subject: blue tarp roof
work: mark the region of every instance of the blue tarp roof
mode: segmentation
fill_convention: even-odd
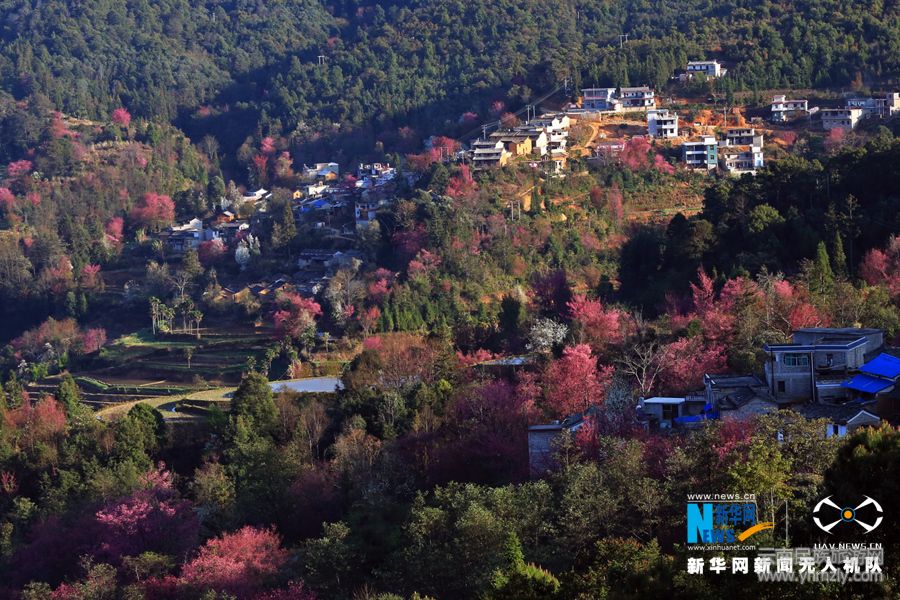
[[[877,393],[893,385],[893,382],[863,374],[859,374],[842,384],[843,387],[867,393]]]
[[[900,359],[890,355],[883,353],[861,366],[860,370],[865,373],[893,380],[900,376]]]

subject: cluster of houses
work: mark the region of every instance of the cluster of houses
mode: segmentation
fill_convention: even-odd
[[[685,165],[692,169],[711,171],[720,166],[726,173],[732,175],[753,174],[764,165],[764,159],[763,148],[764,142],[762,133],[752,128],[733,128],[726,130],[723,140],[718,140],[712,136],[705,136],[699,140],[689,141],[682,144],[682,158]]]
[[[900,113],[900,92],[892,92],[865,98],[853,98],[846,100],[844,108],[826,108],[821,111],[822,126],[826,130],[840,129],[845,130],[853,130],[862,119],[869,117],[889,118]]]
[[[531,157],[548,164],[553,172],[557,172],[565,166],[570,120],[566,114],[552,113],[530,120],[521,126],[493,132],[486,139],[479,139],[472,143],[471,155],[474,168],[480,170],[506,165],[514,157]]]
[[[223,286],[214,300],[221,303],[247,306],[255,303],[262,307],[275,301],[279,292],[288,292],[297,293],[305,297],[313,297],[324,291],[331,279],[338,270],[356,260],[363,260],[363,254],[354,250],[342,250],[311,249],[301,251],[298,256],[297,263],[298,270],[291,275],[282,273],[273,275],[241,286],[229,285]]]
[[[687,430],[700,426],[706,421],[718,419],[744,420],[754,416],[789,409],[808,419],[825,419],[823,437],[844,436],[859,427],[876,426],[884,419],[895,423],[900,417],[900,358],[885,352],[883,333],[880,329],[845,328],[803,328],[793,332],[791,343],[765,345],[763,349],[767,356],[763,378],[753,375],[704,375],[704,389],[683,396],[641,398],[636,408],[636,418],[650,431]],[[591,411],[572,415],[563,420],[530,427],[528,433],[530,465],[533,474],[538,475],[553,467],[554,441],[564,432],[574,433],[583,426]]]

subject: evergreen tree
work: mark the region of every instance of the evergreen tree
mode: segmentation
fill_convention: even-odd
[[[835,233],[835,236],[832,251],[832,258],[831,262],[834,270],[834,274],[840,279],[844,279],[848,276],[847,265],[847,258],[844,249],[842,237],[839,233]]]
[[[261,434],[267,434],[273,431],[278,419],[278,411],[273,398],[272,391],[267,378],[263,374],[256,372],[250,372],[244,376],[232,399],[232,420],[243,417],[254,431]]]

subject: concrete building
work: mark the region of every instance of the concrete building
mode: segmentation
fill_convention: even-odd
[[[678,123],[679,119],[677,114],[666,109],[660,110],[650,110],[647,112],[648,132],[651,137],[663,139],[668,139],[678,137]]]
[[[714,170],[718,164],[718,145],[716,139],[711,136],[706,136],[699,141],[685,142],[682,146],[682,157],[687,167],[693,169]]]
[[[622,104],[624,110],[651,110],[656,108],[656,100],[654,91],[645,85],[640,87],[624,87],[620,89],[619,98]]]
[[[475,169],[487,169],[506,165],[510,156],[510,154],[502,141],[492,139],[486,140],[479,139],[474,142],[472,146],[473,150],[473,164]]]
[[[882,330],[853,328],[805,328],[794,331],[792,342],[787,344],[766,344],[764,349],[768,356],[765,366],[766,379],[771,393],[778,400],[810,401],[817,402],[830,399],[846,399],[848,389],[843,385],[849,374],[857,372],[869,357],[874,357],[884,345]]]
[[[795,117],[808,113],[808,101],[804,99],[787,99],[785,95],[778,95],[773,98],[771,105],[771,120],[774,122],[785,122]]]
[[[717,60],[709,61],[689,61],[686,67],[685,72],[686,77],[690,79],[698,75],[703,75],[708,78],[716,78],[724,76],[727,72]]]
[[[733,128],[726,131],[725,139],[720,142],[718,151],[721,166],[725,172],[731,175],[755,174],[757,170],[764,167],[764,157],[763,150],[764,140],[762,135],[752,128]]]
[[[848,107],[846,108],[837,108],[823,109],[821,113],[822,127],[827,131],[834,129],[841,129],[849,131],[854,129],[862,118],[864,110],[859,107]]]
[[[869,410],[872,406],[849,402],[845,404],[822,404],[812,403],[794,407],[795,410],[809,420],[826,419],[824,436],[828,438],[833,437],[842,437],[852,433],[856,428],[869,426],[876,427],[881,424],[881,418]]]
[[[614,112],[622,110],[622,104],[619,100],[617,94],[617,88],[586,88],[581,90],[582,94],[582,109],[592,111],[612,111]]]
[[[591,413],[593,409],[589,409],[584,413],[578,413],[571,415],[560,421],[556,421],[546,424],[533,425],[528,428],[529,469],[532,477],[537,477],[545,474],[554,469],[556,465],[554,454],[556,449],[556,445],[563,435],[567,433],[573,436],[585,423],[585,417]]]

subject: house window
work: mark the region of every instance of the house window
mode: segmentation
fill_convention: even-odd
[[[781,380],[777,382],[777,388],[779,393],[785,393],[786,391],[786,382],[783,380]]]
[[[787,367],[805,367],[809,366],[809,356],[805,354],[788,353],[783,356],[783,364]]]

